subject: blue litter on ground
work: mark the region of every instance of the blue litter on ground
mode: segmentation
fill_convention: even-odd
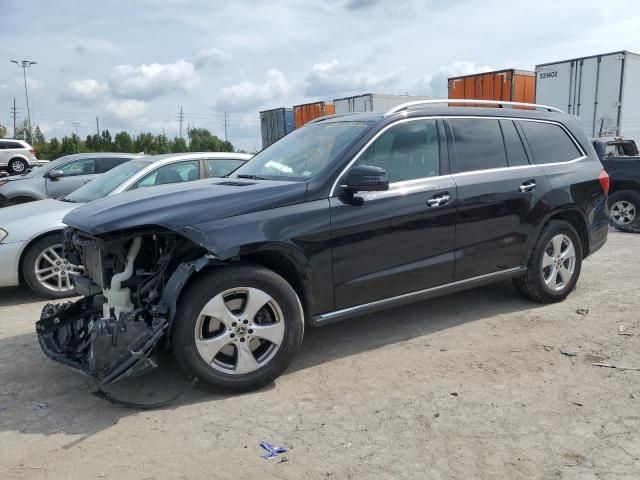
[[[288,451],[288,448],[283,446],[282,447],[274,446],[266,441],[262,441],[259,445],[267,452],[260,457],[268,459],[275,457],[281,453],[284,453]]]

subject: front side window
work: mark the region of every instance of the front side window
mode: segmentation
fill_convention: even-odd
[[[238,159],[207,159],[206,162],[209,177],[223,177],[229,174],[235,170],[245,162]]]
[[[65,176],[87,175],[96,173],[96,159],[83,159],[71,162],[70,162],[60,168],[64,173]]]
[[[279,180],[307,181],[318,174],[331,164],[344,150],[370,126],[369,122],[353,121],[326,121],[315,124],[310,124],[295,130],[259,153],[233,173],[232,177],[243,178],[251,178]]]
[[[452,132],[455,149],[455,173],[507,167],[507,160],[501,130],[497,119],[456,118],[449,120]]]
[[[532,151],[536,163],[541,164],[564,162],[574,160],[582,156],[582,154],[568,135],[563,128],[556,124],[542,122],[524,121],[520,121],[523,130],[530,148]]]
[[[136,188],[193,181],[200,179],[199,170],[199,160],[193,160],[162,166],[146,176],[136,184]]]
[[[358,159],[357,165],[365,165],[379,167],[386,170],[390,183],[429,177],[439,175],[439,150],[436,120],[428,119],[403,122],[390,127],[377,138]]]

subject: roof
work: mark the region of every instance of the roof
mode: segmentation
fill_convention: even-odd
[[[575,61],[582,60],[613,55],[627,55],[640,56],[638,54],[625,50],[617,51],[605,53],[573,58],[538,64],[535,66],[536,70],[540,67],[555,65]]]

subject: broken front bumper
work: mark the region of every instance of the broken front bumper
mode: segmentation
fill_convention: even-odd
[[[44,307],[40,319],[36,324],[39,343],[45,354],[50,358],[96,378],[101,386],[109,384],[131,375],[143,373],[157,366],[153,356],[156,346],[162,337],[168,324],[166,309],[161,305],[155,306],[150,321],[146,321],[135,311],[121,315],[119,319],[112,317],[102,318],[102,306],[105,299],[100,295],[94,295],[75,302],[57,305],[49,304]]]

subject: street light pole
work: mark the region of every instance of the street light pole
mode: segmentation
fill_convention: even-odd
[[[30,115],[29,99],[28,94],[26,75],[26,68],[38,63],[34,61],[23,60],[19,62],[15,60],[10,60],[10,61],[23,69],[23,73],[25,90],[25,95],[26,99],[28,123],[29,135],[29,144],[33,143]]]

